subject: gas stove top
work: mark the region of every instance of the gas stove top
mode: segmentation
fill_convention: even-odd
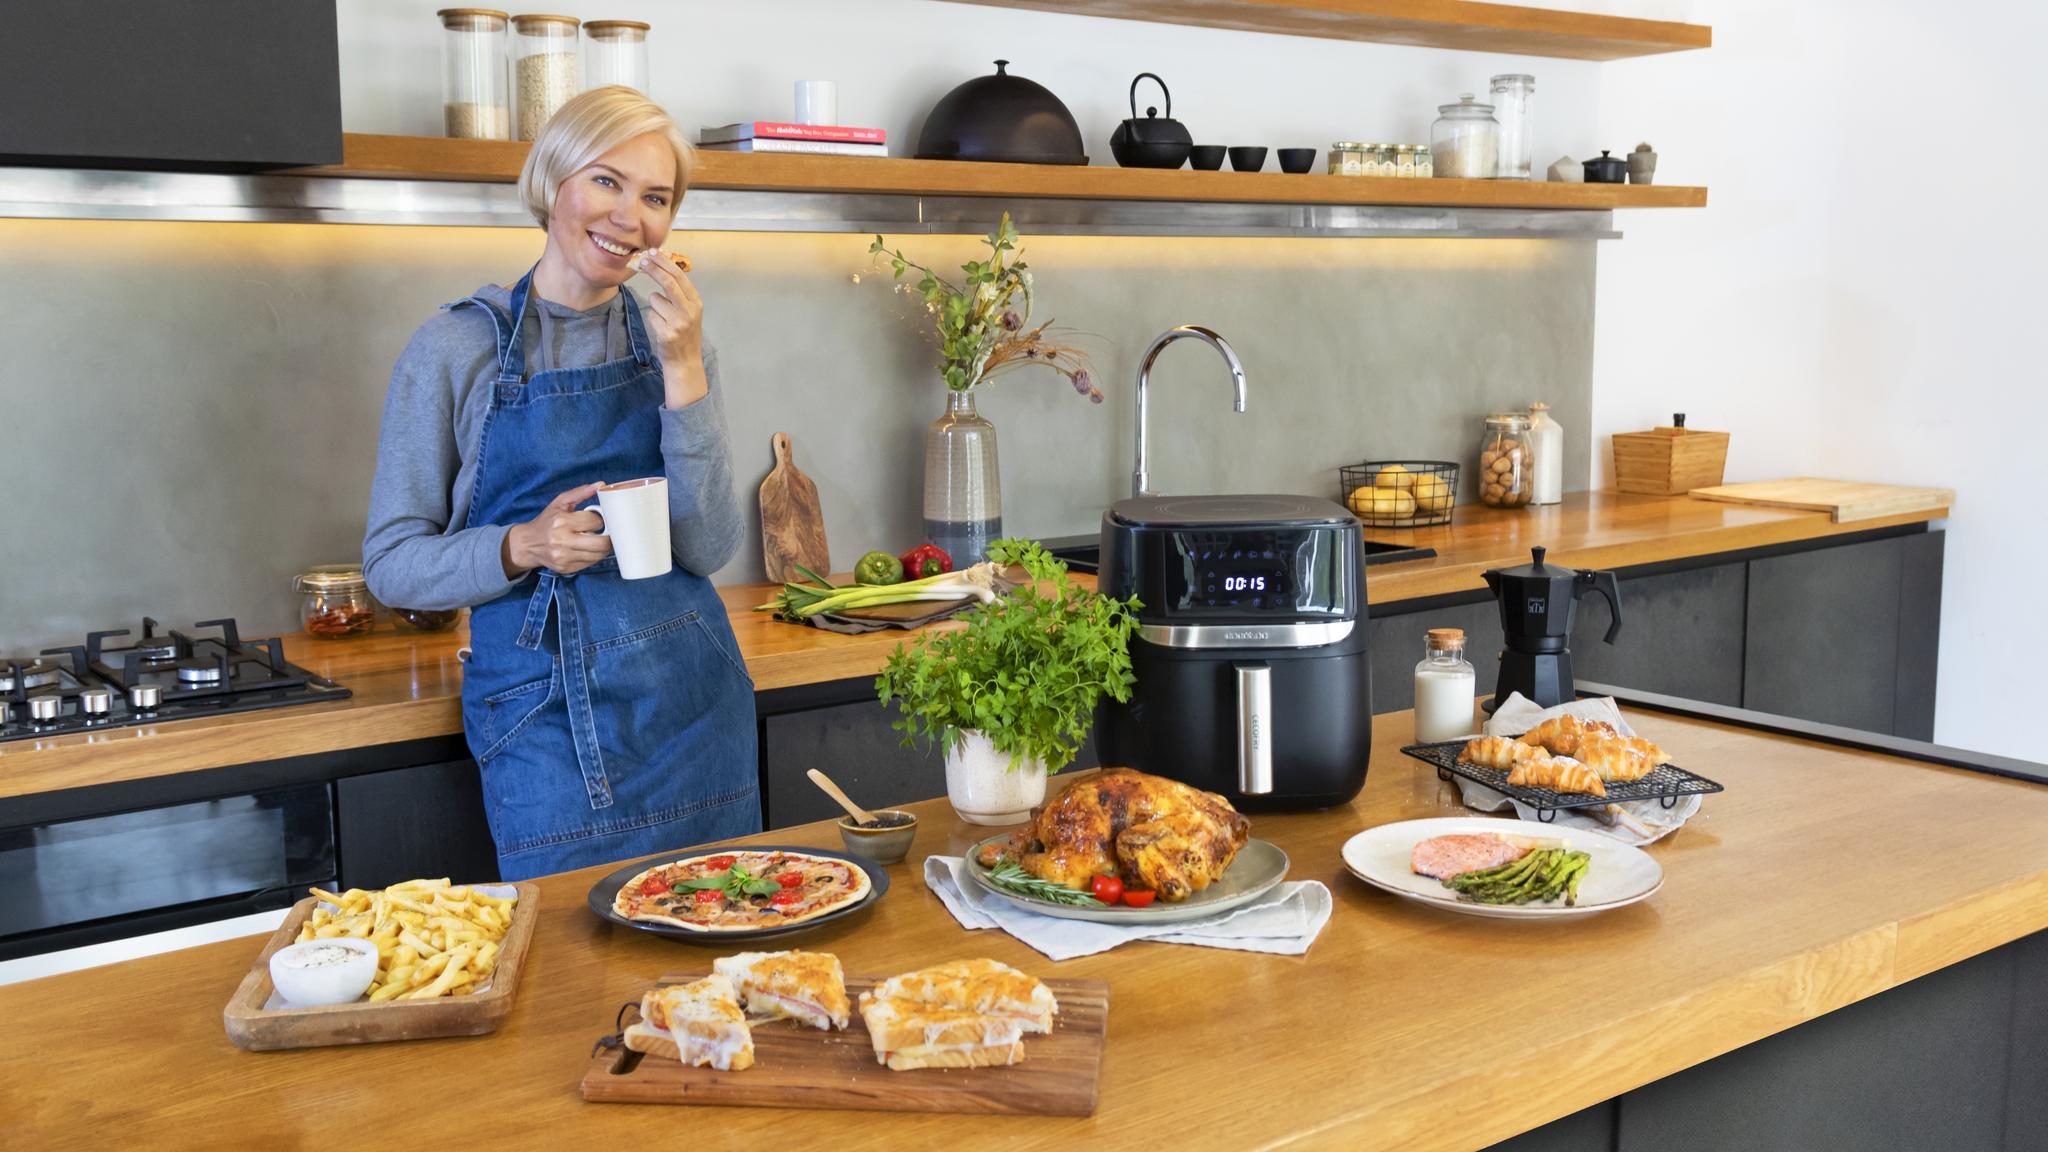
[[[37,657],[0,658],[0,742],[92,731],[160,721],[226,714],[347,698],[350,690],[285,661],[281,639],[243,640],[233,618],[197,622],[191,634],[174,629],[160,632],[157,620],[145,616],[139,638],[130,629],[90,632],[82,645],[45,649]]]

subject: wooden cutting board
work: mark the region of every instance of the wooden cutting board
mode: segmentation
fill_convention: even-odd
[[[1725,485],[1690,490],[1692,496],[1715,501],[1830,512],[1835,523],[1847,522],[1926,510],[1953,508],[1956,493],[1950,489],[1910,487],[1812,478],[1797,478],[1786,480]]]
[[[813,482],[793,464],[789,434],[778,431],[771,437],[776,463],[759,489],[764,568],[768,580],[778,583],[803,579],[793,566],[801,565],[822,575],[829,570],[829,553],[818,495]]]
[[[580,1084],[586,1101],[989,1114],[1092,1115],[1096,1108],[1109,993],[1108,983],[1093,980],[1045,979],[1060,1005],[1052,1033],[1024,1036],[1024,1061],[1008,1067],[893,1071],[876,1061],[870,1037],[856,1007],[846,1031],[822,1031],[787,1020],[754,1023],[755,1066],[728,1073],[619,1048],[595,1052]],[[850,1000],[874,986],[879,979],[848,976],[845,983]],[[678,984],[701,978],[702,973],[663,975],[658,984]],[[626,1011],[621,1027],[638,1019],[637,1004]]]

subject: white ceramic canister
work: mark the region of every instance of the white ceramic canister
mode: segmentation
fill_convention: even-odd
[[[1021,824],[1030,818],[1031,810],[1045,801],[1047,774],[1043,761],[1030,757],[1012,771],[1009,754],[997,751],[988,737],[976,730],[962,730],[944,759],[949,802],[964,822],[986,825]]]
[[[1538,505],[1560,504],[1562,496],[1563,429],[1549,414],[1549,405],[1541,401],[1530,404],[1531,421],[1530,434],[1534,456],[1534,472],[1531,503]]]

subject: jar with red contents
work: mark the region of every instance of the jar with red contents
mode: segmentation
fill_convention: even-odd
[[[302,626],[305,632],[314,637],[331,639],[367,634],[376,624],[376,608],[359,564],[316,565],[294,578],[294,589],[300,594]]]

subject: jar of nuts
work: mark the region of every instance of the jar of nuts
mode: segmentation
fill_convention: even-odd
[[[1530,436],[1531,421],[1528,415],[1521,413],[1497,413],[1486,417],[1484,433],[1479,446],[1477,477],[1481,502],[1492,507],[1517,508],[1530,504],[1534,482],[1534,451]]]

